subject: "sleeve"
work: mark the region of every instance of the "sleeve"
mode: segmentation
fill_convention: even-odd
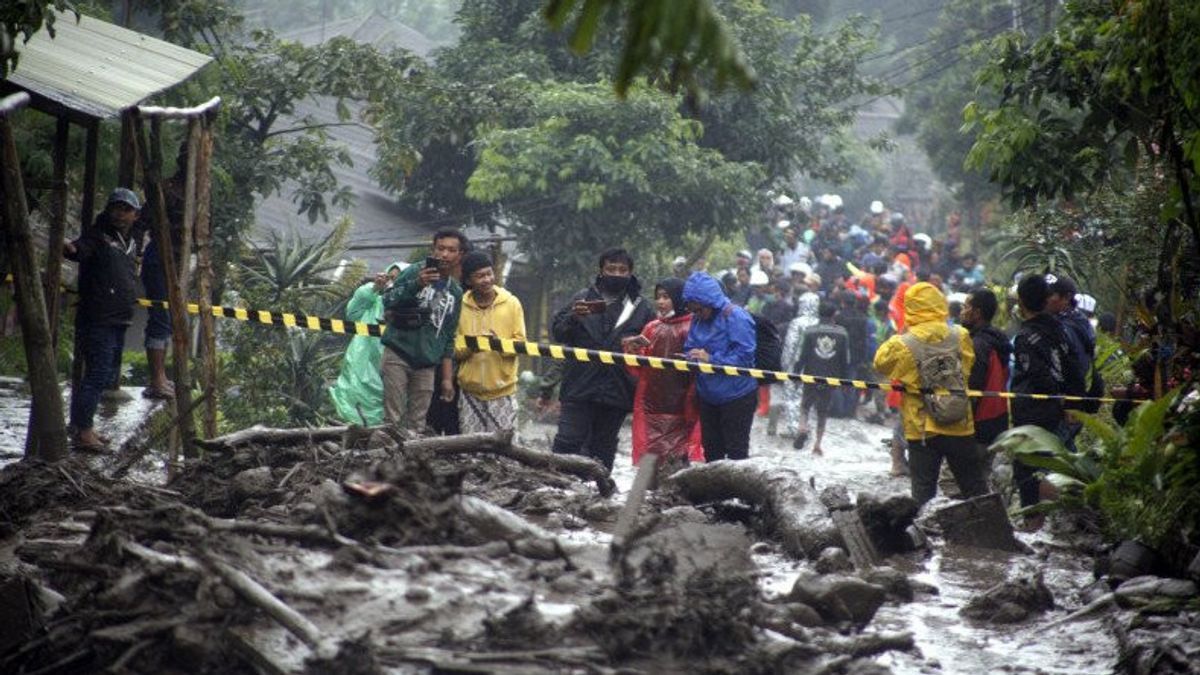
[[[753,320],[743,311],[734,311],[726,322],[727,334],[728,339],[726,344],[715,345],[710,352],[710,363],[748,367],[753,367],[756,345],[755,330]]]
[[[557,342],[567,344],[573,344],[578,325],[578,321],[573,313],[572,306],[582,297],[578,293],[573,295],[567,305],[556,312],[552,320],[551,329],[553,339]]]
[[[800,330],[798,337],[798,342],[796,354],[796,363],[795,361],[796,372],[803,374],[807,365],[807,355],[806,344],[807,330]]]
[[[967,330],[960,327],[954,329],[959,332],[960,338],[960,346],[964,380],[968,380],[972,372],[973,367],[976,361],[973,340]],[[984,365],[986,370],[986,361]]]
[[[527,341],[525,318],[524,319],[523,307],[519,300],[514,296],[511,301],[515,303],[515,308],[510,333],[507,337],[519,341]],[[514,354],[504,354],[502,357],[509,360],[515,360],[519,357]]]
[[[976,358],[969,371],[969,375],[967,381],[968,388],[974,390],[982,390],[986,385],[988,365],[990,358],[991,348],[987,346],[985,339],[980,339],[978,342],[972,341],[975,351]]]
[[[347,305],[345,312],[346,320],[354,322],[358,322],[374,306],[376,299],[376,294],[374,290],[374,284],[370,283],[365,283],[358,287],[352,295]]]
[[[414,301],[420,289],[417,276],[421,269],[416,265],[410,265],[397,277],[392,286],[383,296],[383,303],[385,308],[392,309]]]
[[[94,237],[88,236],[82,236],[71,242],[77,251],[71,255],[63,255],[68,259],[78,263],[85,262],[93,256],[96,249],[97,243]]]
[[[900,336],[893,336],[884,342],[876,352],[873,362],[874,369],[888,379],[900,379],[900,362],[902,357],[907,350],[903,345]]]
[[[466,337],[464,324],[461,313],[456,327],[453,354],[454,359],[460,362],[465,362],[472,356],[472,350],[464,345],[461,348],[457,339]]]
[[[785,371],[794,372],[800,371],[795,367],[800,355],[799,349],[802,338],[802,332],[800,329],[799,323],[796,319],[792,319],[789,323],[785,336],[782,350],[781,363]]]
[[[456,339],[462,308],[463,295],[461,293],[455,294],[455,306],[451,317],[452,329],[444,331],[442,338],[443,345],[442,350],[442,359],[453,359],[454,355]]]

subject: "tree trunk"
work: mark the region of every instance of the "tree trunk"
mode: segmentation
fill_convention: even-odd
[[[212,287],[213,279],[210,207],[211,191],[210,165],[213,145],[212,132],[206,118],[201,118],[199,150],[195,165],[196,200],[195,241],[197,253],[197,293],[201,334],[201,352],[202,368],[200,377],[202,390],[209,394],[205,402],[202,425],[204,438],[216,437],[217,399],[217,363],[214,318],[212,314]]]
[[[841,544],[838,533],[826,511],[806,482],[794,471],[750,459],[739,461],[726,460],[708,464],[695,465],[676,473],[664,481],[665,485],[676,488],[685,498],[694,503],[707,503],[737,498],[759,508],[763,515],[763,524],[768,534],[780,540],[787,552],[798,558],[816,558],[824,548]]]
[[[28,369],[28,376],[33,398],[26,449],[27,457],[53,462],[65,458],[67,438],[63,416],[62,401],[55,365],[53,341],[42,286],[38,277],[33,239],[29,226],[27,208],[19,158],[5,105],[0,107],[0,154],[3,170],[0,179],[0,201],[3,205],[3,238],[14,280],[14,287]],[[10,97],[3,102],[15,104],[21,99]]]

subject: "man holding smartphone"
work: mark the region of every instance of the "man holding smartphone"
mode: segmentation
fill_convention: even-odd
[[[558,431],[552,447],[555,453],[589,456],[601,462],[611,471],[615,457],[619,430],[627,414],[632,410],[635,380],[625,369],[603,364],[566,361],[559,392],[561,407]],[[653,318],[653,311],[640,295],[640,284],[633,274],[634,260],[624,249],[616,248],[604,252],[599,258],[599,273],[593,285],[575,294],[568,305],[555,314],[551,331],[555,341],[572,347],[619,352],[622,348],[622,340],[640,334],[646,323]]]
[[[466,238],[459,230],[448,228],[437,231],[433,237],[433,250],[423,266],[413,265],[402,271],[382,297],[388,325],[382,340],[385,349],[381,362],[381,374],[384,392],[384,422],[419,433],[425,430],[425,417],[434,393],[435,366],[442,369],[440,398],[445,402],[453,399],[453,352],[463,293],[462,287],[450,273],[459,263],[467,244]]]

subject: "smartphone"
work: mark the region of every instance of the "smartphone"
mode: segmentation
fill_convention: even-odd
[[[605,312],[607,308],[607,302],[604,300],[595,300],[591,301],[583,301],[591,314],[600,314]]]
[[[440,261],[434,257],[430,256],[426,257],[424,267],[426,269],[436,269],[440,268]]]
[[[622,339],[622,344],[628,347],[634,348],[647,347],[650,343],[649,339],[642,335],[636,335]]]

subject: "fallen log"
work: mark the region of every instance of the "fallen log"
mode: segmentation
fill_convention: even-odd
[[[564,559],[570,567],[574,567],[567,555],[567,549],[555,535],[515,514],[478,497],[468,496],[461,496],[458,503],[460,512],[464,520],[486,539],[508,541],[515,552],[529,557],[541,559]]]
[[[664,481],[664,485],[678,490],[682,496],[695,504],[709,503],[737,498],[760,509],[767,533],[781,541],[786,552],[797,558],[816,558],[825,547],[842,545],[836,528],[808,484],[796,471],[754,459],[738,461],[722,461],[691,466],[672,475]]]
[[[304,616],[286,604],[260,584],[241,571],[212,556],[206,554],[202,556],[205,565],[215,572],[220,578],[248,602],[260,609],[291,632],[322,658],[332,658],[337,652],[336,644],[324,637],[321,630]]]
[[[492,433],[482,433],[424,438],[406,441],[401,446],[404,451],[427,452],[440,455],[475,454],[480,453],[502,456],[532,468],[547,469],[595,482],[601,495],[607,497],[615,492],[615,483],[603,465],[590,458],[572,455],[560,455],[526,448],[513,443],[512,431],[499,431]]]
[[[356,433],[376,431],[385,427],[358,428],[351,426],[338,426],[291,429],[266,427],[259,424],[251,427],[210,439],[196,439],[195,444],[205,450],[213,452],[225,452],[240,446],[251,444],[269,445],[276,444],[315,443],[326,441],[342,442],[343,438],[351,429],[355,429]]]

